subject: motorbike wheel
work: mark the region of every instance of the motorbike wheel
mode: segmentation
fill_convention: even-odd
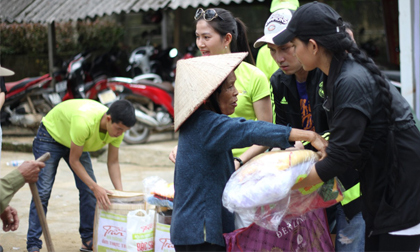
[[[150,129],[143,124],[139,122],[135,122],[137,123],[127,131],[125,132],[124,136],[123,141],[128,144],[141,144],[147,142],[148,138],[150,134]]]
[[[147,142],[148,139],[150,134],[150,130],[147,126],[142,123],[137,121],[134,126],[129,129],[129,130],[125,132],[123,140],[125,143],[133,145],[136,144],[141,144]],[[135,109],[139,109],[142,107],[134,101],[132,101],[133,105]]]

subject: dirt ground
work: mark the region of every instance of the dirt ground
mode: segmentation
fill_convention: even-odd
[[[78,232],[79,222],[79,210],[78,191],[75,186],[73,176],[65,161],[61,161],[59,167],[49,203],[47,218],[48,225],[54,247],[57,252],[78,252],[81,245],[80,237]],[[129,164],[121,163],[121,167],[123,186],[125,191],[138,191],[143,192],[143,180],[148,177],[153,176],[158,176],[169,182],[173,182],[173,176],[174,166],[168,165],[168,155],[162,153],[158,155],[141,155],[146,156],[146,160],[141,160],[141,164],[165,163],[165,166],[157,166],[147,167],[137,164]],[[15,252],[26,251],[26,236],[28,225],[29,206],[31,199],[31,193],[28,183],[15,194],[10,204],[13,207],[17,209],[20,220],[20,225],[18,230],[14,232],[4,232],[0,229],[0,243],[3,247],[5,252]],[[16,167],[6,166],[6,163],[12,160],[33,160],[33,155],[30,153],[22,153],[3,151],[1,154],[1,164],[0,176],[2,177]],[[114,189],[108,175],[106,164],[101,158],[92,158],[96,178],[99,184],[107,189]],[[123,160],[121,153],[126,153],[131,156],[146,153],[145,149],[137,150],[135,146],[128,146],[125,151],[121,146],[120,153],[120,160]],[[163,153],[170,153],[166,150],[171,148],[177,143],[174,141],[161,143],[166,146]],[[47,251],[45,240],[41,237],[44,242],[42,251]],[[159,148],[160,144],[158,143],[148,149]]]

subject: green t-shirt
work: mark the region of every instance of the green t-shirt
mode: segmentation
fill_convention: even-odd
[[[109,136],[108,132],[106,133],[99,132],[101,119],[108,109],[106,106],[96,101],[87,99],[72,99],[60,103],[53,108],[42,120],[42,122],[54,140],[70,149],[72,141],[79,146],[83,146],[83,151],[97,151],[109,143],[118,148],[122,142],[123,134],[117,138]]]
[[[258,52],[257,58],[256,61],[256,67],[258,67],[266,76],[268,80],[269,81],[271,77],[279,68],[279,67],[271,55],[270,50],[267,45],[263,45]]]
[[[270,85],[266,77],[262,71],[256,67],[246,62],[242,62],[235,71],[234,70],[237,79],[235,83],[235,86],[239,93],[238,98],[237,106],[234,113],[229,117],[243,117],[248,120],[256,120],[257,118],[254,111],[253,103],[261,99],[270,95]],[[238,157],[249,148],[242,148],[240,149],[233,149],[232,151],[234,156]]]

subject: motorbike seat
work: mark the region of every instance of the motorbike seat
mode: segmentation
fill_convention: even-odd
[[[85,83],[84,86],[85,91],[87,91],[91,89],[96,83],[107,78],[105,75],[101,75],[97,77],[92,81]]]
[[[29,83],[34,81],[38,79],[40,77],[33,77],[31,78],[26,78],[15,82],[11,82],[5,83],[7,92],[11,92],[19,89],[24,87]]]
[[[172,93],[174,92],[174,88],[172,84],[171,83],[167,81],[159,82],[156,83],[152,81],[146,80],[138,80],[134,82],[133,83],[133,84],[137,84],[144,85],[153,86],[161,89],[166,91],[167,92]]]
[[[91,89],[95,84],[97,82],[91,81],[90,82],[84,83],[84,90],[87,91]]]

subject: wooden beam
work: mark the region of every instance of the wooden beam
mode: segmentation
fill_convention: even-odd
[[[49,66],[49,70],[50,76],[53,76],[54,68],[55,49],[56,44],[55,29],[55,23],[54,21],[50,23],[48,23],[48,52]],[[55,83],[55,79],[53,78],[52,77],[51,86],[52,87],[54,87]]]

